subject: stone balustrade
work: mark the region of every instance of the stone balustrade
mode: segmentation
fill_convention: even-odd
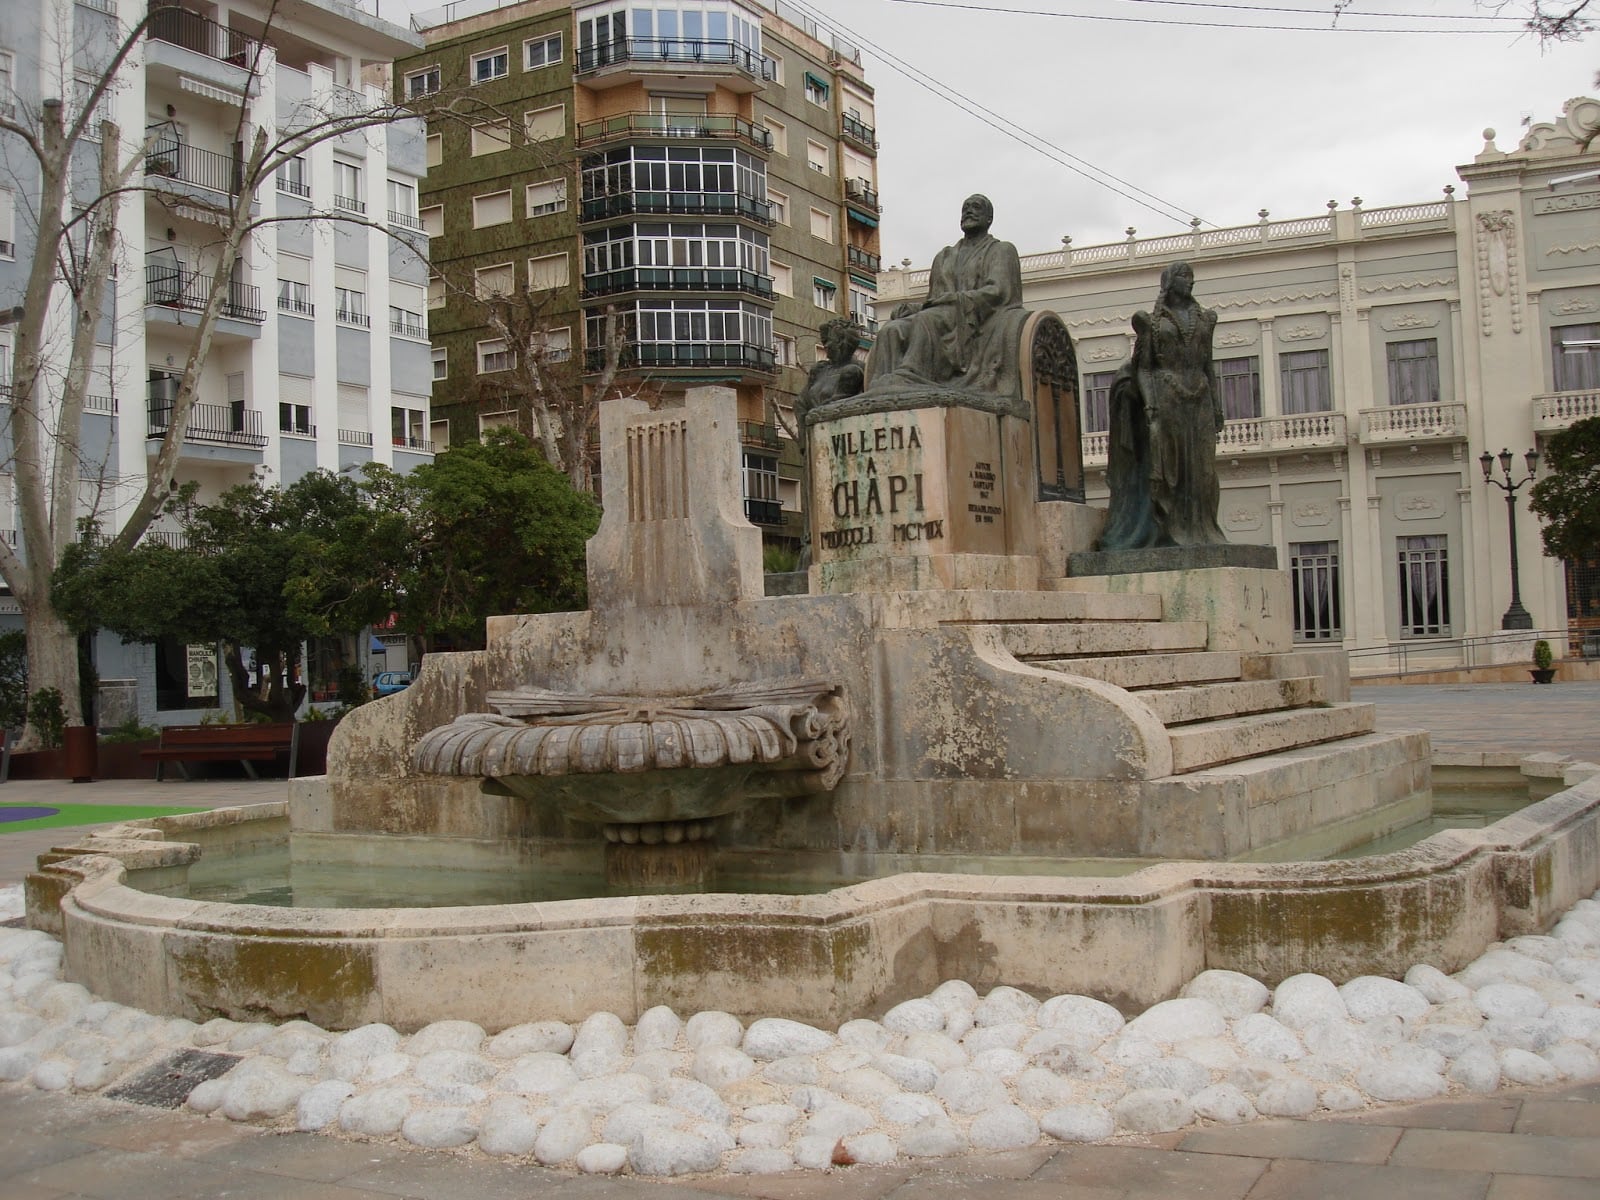
[[[1360,410],[1361,426],[1361,441],[1365,443],[1430,440],[1461,440],[1467,436],[1467,405],[1461,402],[1434,402],[1430,403],[1387,406]]]
[[[1539,432],[1563,429],[1582,419],[1600,416],[1600,389],[1556,392],[1533,396],[1533,428]]]

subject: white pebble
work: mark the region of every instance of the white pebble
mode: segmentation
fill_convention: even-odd
[[[1272,1016],[1258,1012],[1234,1022],[1233,1036],[1241,1048],[1253,1057],[1282,1062],[1292,1061],[1304,1057],[1305,1048],[1297,1034]]]
[[[1533,1086],[1546,1086],[1559,1080],[1559,1071],[1544,1058],[1529,1051],[1513,1047],[1502,1050],[1499,1056],[1499,1063],[1502,1079],[1518,1085]]]
[[[1582,1082],[1590,1082],[1600,1077],[1600,1055],[1583,1043],[1572,1041],[1564,1041],[1543,1052],[1541,1056],[1555,1068],[1562,1078]]]
[[[937,1082],[939,1073],[934,1064],[925,1059],[885,1053],[876,1056],[872,1061],[872,1065],[905,1091],[920,1093],[930,1092]]]
[[[885,1049],[893,1039],[893,1033],[876,1021],[865,1019],[855,1019],[844,1023],[838,1030],[838,1039],[841,1044],[871,1051],[880,1051]]]
[[[796,1161],[785,1151],[778,1148],[751,1148],[730,1157],[725,1167],[731,1174],[750,1175],[765,1175],[786,1173],[796,1168]]]
[[[737,1047],[742,1040],[744,1031],[742,1023],[735,1017],[725,1012],[710,1010],[690,1016],[686,1022],[683,1036],[687,1046],[691,1051],[713,1046]]]
[[[412,1102],[412,1094],[402,1088],[388,1087],[352,1096],[341,1106],[338,1119],[340,1129],[345,1132],[371,1136],[383,1136],[397,1133],[410,1110]]]
[[[302,1132],[313,1132],[321,1130],[336,1121],[343,1104],[354,1092],[353,1085],[346,1081],[334,1079],[312,1085],[299,1098],[296,1105],[296,1129]]]
[[[410,1113],[402,1123],[400,1133],[408,1143],[429,1149],[447,1149],[467,1145],[477,1137],[478,1124],[468,1110],[460,1108],[424,1108]]]
[[[1194,1111],[1187,1097],[1172,1089],[1151,1089],[1129,1092],[1116,1103],[1113,1110],[1117,1128],[1140,1133],[1158,1133],[1175,1131],[1191,1124],[1194,1118]]]
[[[1501,1076],[1498,1054],[1493,1048],[1486,1045],[1469,1048],[1453,1061],[1448,1070],[1448,1079],[1472,1092],[1483,1094],[1491,1093],[1498,1088]]]
[[[948,1119],[943,1107],[931,1097],[926,1095],[901,1093],[883,1098],[878,1105],[878,1113],[883,1120],[896,1126],[915,1126],[933,1117]]]
[[[970,1057],[959,1044],[942,1033],[929,1031],[915,1031],[905,1036],[897,1048],[898,1053],[906,1057],[922,1059],[929,1062],[938,1070],[942,1072],[966,1065]]]
[[[511,1027],[494,1036],[484,1049],[490,1056],[501,1059],[515,1059],[529,1054],[545,1052],[563,1055],[571,1048],[576,1034],[571,1025],[557,1021],[539,1021]]]
[[[46,1060],[38,1065],[34,1070],[31,1077],[31,1084],[40,1090],[50,1092],[63,1090],[70,1086],[72,1079],[72,1065],[58,1060]]]
[[[1014,1082],[1017,1097],[1025,1106],[1043,1111],[1069,1105],[1075,1099],[1075,1090],[1071,1081],[1045,1068],[1035,1067],[1022,1072]]]
[[[1550,1006],[1536,991],[1523,985],[1512,983],[1494,983],[1480,987],[1475,991],[1473,999],[1484,1016],[1491,1019],[1541,1018]]]
[[[1029,1113],[1014,1105],[1003,1105],[979,1114],[972,1121],[967,1132],[973,1146],[983,1150],[1000,1151],[1026,1148],[1037,1144],[1040,1134],[1040,1126]]]
[[[436,1086],[452,1084],[477,1084],[492,1078],[499,1072],[496,1066],[487,1059],[475,1053],[455,1050],[435,1050],[418,1058],[413,1069],[414,1077],[425,1086]]]
[[[671,1176],[712,1171],[720,1165],[721,1153],[712,1141],[692,1134],[659,1128],[643,1131],[629,1147],[629,1162],[636,1173],[646,1176]]]
[[[186,1106],[192,1111],[203,1114],[214,1112],[220,1105],[227,1089],[227,1081],[225,1077],[203,1081],[192,1089],[186,1101]]]
[[[1272,1004],[1273,1016],[1290,1029],[1301,1030],[1318,1020],[1348,1020],[1348,1011],[1336,987],[1324,976],[1313,974],[1299,974],[1283,980],[1274,991]]]
[[[1229,970],[1209,969],[1194,977],[1181,991],[1183,997],[1210,1000],[1228,1020],[1236,1020],[1261,1011],[1269,1000],[1271,992],[1265,985],[1247,975]]]
[[[774,1149],[783,1147],[787,1143],[789,1135],[785,1125],[774,1122],[758,1122],[744,1125],[738,1132],[736,1138],[738,1144],[747,1148]]]
[[[509,1097],[501,1097],[490,1102],[482,1121],[477,1143],[480,1150],[498,1156],[523,1156],[533,1152],[541,1124],[533,1115],[526,1103]]]
[[[535,1158],[544,1166],[556,1166],[572,1161],[581,1150],[592,1142],[591,1119],[587,1113],[579,1110],[563,1110],[556,1113],[539,1131],[533,1147]]]
[[[1417,990],[1432,1004],[1443,1004],[1451,1001],[1470,997],[1472,990],[1433,966],[1422,963],[1411,967],[1404,977],[1404,982]]]
[[[309,1085],[305,1078],[291,1074],[273,1060],[264,1057],[251,1060],[230,1073],[232,1081],[224,1095],[220,1110],[225,1117],[235,1121],[246,1121],[280,1116],[292,1110]],[[246,1072],[245,1067],[255,1068]]]
[[[1262,1115],[1281,1117],[1306,1117],[1318,1107],[1318,1094],[1313,1085],[1303,1079],[1283,1079],[1270,1084],[1258,1093],[1254,1101],[1255,1106]]]
[[[1402,1062],[1374,1061],[1359,1069],[1356,1076],[1356,1086],[1374,1099],[1392,1102],[1410,1102],[1432,1098],[1445,1090],[1442,1076],[1415,1064]]]
[[[918,1032],[943,1032],[946,1022],[946,1013],[937,1003],[928,999],[912,999],[891,1008],[882,1019],[883,1026],[892,1032],[906,1034]]]
[[[613,1143],[597,1143],[586,1147],[576,1155],[575,1164],[579,1170],[587,1174],[618,1174],[628,1163],[628,1150],[625,1146]]]
[[[691,1072],[695,1079],[715,1089],[720,1089],[736,1081],[752,1075],[757,1070],[755,1061],[741,1050],[725,1045],[708,1045],[699,1050],[694,1057]]]
[[[754,1060],[769,1061],[792,1056],[821,1054],[837,1044],[833,1035],[800,1022],[779,1018],[763,1018],[755,1021],[745,1031],[741,1049]]]
[[[874,1124],[872,1114],[864,1108],[841,1100],[816,1111],[806,1118],[801,1128],[802,1137],[832,1137],[834,1140],[870,1129]]]
[[[1128,1023],[1123,1032],[1123,1038],[1140,1038],[1157,1043],[1168,1044],[1196,1037],[1220,1036],[1226,1032],[1226,1022],[1220,1009],[1210,999],[1194,998],[1179,998],[1158,1003]]]
[[[1428,1011],[1430,1004],[1428,998],[1415,988],[1395,980],[1378,976],[1361,976],[1347,982],[1338,989],[1351,1018],[1360,1021],[1368,1021],[1380,1017],[1395,1016],[1406,1022],[1414,1021]]]
[[[569,1052],[570,1057],[576,1060],[588,1054],[597,1053],[606,1056],[620,1056],[626,1051],[628,1040],[628,1029],[619,1016],[610,1012],[598,1012],[591,1015],[580,1024]]]
[[[899,1142],[901,1151],[910,1157],[948,1157],[964,1153],[969,1149],[969,1141],[948,1117],[940,1113],[923,1119],[900,1135]]]
[[[1224,1124],[1239,1124],[1255,1119],[1258,1114],[1250,1099],[1241,1090],[1230,1084],[1222,1083],[1209,1086],[1189,1096],[1196,1116]]]
[[[438,1050],[454,1050],[477,1053],[485,1039],[484,1030],[477,1024],[462,1020],[444,1020],[429,1024],[412,1035],[405,1044],[406,1052],[416,1059]]]
[[[1125,1080],[1129,1090],[1142,1090],[1162,1088],[1175,1090],[1187,1096],[1191,1096],[1211,1084],[1211,1072],[1199,1064],[1182,1058],[1167,1057],[1134,1066],[1125,1073]]]
[[[943,1073],[932,1093],[943,1101],[948,1111],[954,1114],[971,1115],[1008,1103],[1009,1095],[1003,1082],[992,1074],[970,1068],[957,1068]]]
[[[864,1165],[881,1165],[894,1162],[898,1150],[893,1139],[881,1132],[872,1132],[844,1138],[841,1143],[843,1154],[852,1163]]]
[[[559,1094],[569,1089],[578,1082],[578,1077],[570,1062],[562,1055],[547,1051],[540,1051],[519,1057],[498,1079],[497,1086],[500,1090],[520,1095],[546,1096]]]
[[[1038,1000],[1017,988],[1002,985],[994,988],[972,1008],[974,1023],[979,1027],[1031,1021],[1041,1006]]]
[[[1105,1002],[1083,995],[1067,994],[1054,997],[1044,1002],[1035,1016],[1040,1027],[1058,1027],[1070,1029],[1101,1041],[1118,1033],[1126,1022],[1119,1010]]]

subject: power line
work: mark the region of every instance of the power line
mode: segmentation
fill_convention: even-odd
[[[1308,8],[1285,6],[1218,3],[1213,0],[1113,0],[1122,3],[1151,4],[1178,7],[1207,8],[1327,16],[1331,13],[1336,17],[1347,13],[1350,6],[1318,7]],[[1520,28],[1526,26],[1525,18],[1487,15],[1370,12],[1363,10],[1358,15],[1369,18],[1394,19],[1412,19],[1432,21],[1449,21],[1496,22],[1514,24]],[[997,9],[993,11],[1019,11]]]
[[[858,43],[872,49],[892,70],[1026,148],[1041,154],[1092,183],[1105,188],[1163,218],[1185,224],[1190,220],[1184,208],[1111,173],[1041,137],[923,72],[841,22],[803,3],[794,3],[794,7],[808,14],[820,23],[837,29]]]
[[[1382,28],[1342,25],[1297,25],[1218,21],[1185,20],[1082,13],[1067,13],[1054,10],[1010,8],[951,0],[890,0],[890,2],[929,7],[972,11],[990,14],[1003,14],[1046,17],[1057,19],[1203,28],[1250,30],[1282,32],[1391,34],[1450,36],[1494,35],[1503,36],[1512,31],[1506,28],[1488,29],[1419,28]],[[1174,3],[1178,0],[1146,0],[1155,3]],[[1232,7],[1223,5],[1195,5],[1199,7]],[[1418,14],[1416,19],[1435,19]],[[1287,12],[1298,12],[1311,10],[1275,10]]]

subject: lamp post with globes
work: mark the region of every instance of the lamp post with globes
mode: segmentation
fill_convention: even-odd
[[[1494,477],[1493,470],[1495,457],[1486,450],[1479,458],[1485,481],[1505,490],[1508,513],[1511,579],[1511,601],[1500,623],[1503,630],[1532,630],[1534,626],[1531,614],[1525,609],[1521,601],[1515,509],[1516,493],[1534,478],[1539,457],[1537,450],[1531,449],[1525,455],[1527,474],[1520,482],[1512,478],[1512,452],[1503,448],[1498,458],[1504,480]]]

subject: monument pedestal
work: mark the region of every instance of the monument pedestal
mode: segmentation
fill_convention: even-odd
[[[1015,417],[965,407],[906,407],[817,422],[807,430],[814,502],[811,580],[812,593],[933,589],[1034,589],[1038,580],[1035,447],[1031,424]]]

